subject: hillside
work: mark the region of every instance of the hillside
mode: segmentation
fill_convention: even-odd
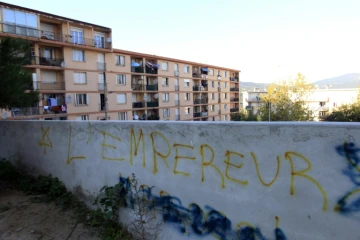
[[[356,88],[360,87],[360,73],[349,73],[343,75],[331,78],[320,80],[313,82],[314,85],[320,88],[326,88],[326,85],[329,89],[350,88]],[[241,90],[246,90],[251,91],[255,89],[253,88],[258,88],[262,89],[266,88],[271,84],[267,83],[245,82],[241,82],[240,84]]]

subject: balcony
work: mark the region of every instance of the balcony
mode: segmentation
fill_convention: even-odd
[[[208,102],[208,98],[204,98],[200,99],[197,99],[194,101],[194,105],[205,104],[209,103]]]
[[[62,63],[63,63],[64,59],[60,59],[48,58],[35,56],[33,57],[32,57],[29,63],[31,65],[37,65],[48,66],[52,66],[61,67]]]
[[[154,108],[159,106],[159,103],[157,102],[147,102],[147,108]]]
[[[105,88],[104,83],[98,83],[98,90],[100,91],[104,91]]]
[[[199,73],[194,72],[192,75],[193,78],[201,78],[201,74]]]
[[[239,92],[239,88],[235,87],[233,87],[229,89],[231,90],[229,91],[234,91]]]
[[[133,91],[144,91],[145,89],[145,85],[141,84],[132,84],[131,87]]]
[[[85,38],[77,36],[65,35],[63,35],[63,41],[67,43],[73,44],[79,46],[79,45],[92,47],[99,48],[109,49],[111,48],[111,44],[106,42],[104,38],[103,40]]]
[[[106,63],[102,62],[97,62],[97,70],[100,71],[106,71]]]
[[[231,97],[230,102],[239,102],[239,98],[232,98]]]
[[[146,85],[146,90],[149,91],[157,91],[158,89],[158,85],[156,84],[152,84],[154,85]]]
[[[17,108],[11,108],[11,113],[12,117],[27,116],[35,115],[50,114],[54,114],[65,113],[67,112],[65,107],[61,105],[59,106],[54,106],[50,107],[46,106],[41,107],[37,107]]]
[[[143,102],[133,102],[132,104],[133,108],[144,108],[145,107],[145,103]]]
[[[329,111],[329,107],[327,106],[320,106],[318,109],[318,111],[322,111],[325,112]]]
[[[144,73],[144,68],[141,66],[137,67],[131,67],[131,72],[136,73]]]
[[[204,117],[204,116],[208,116],[208,112],[201,112],[201,116]]]
[[[174,75],[175,77],[179,77],[179,71],[174,71]]]
[[[35,81],[34,80],[33,85],[34,90],[65,90],[65,82],[47,82]]]
[[[239,82],[239,78],[237,77],[230,77],[230,81],[232,81]]]
[[[230,112],[239,112],[239,108],[230,108]]]
[[[194,118],[199,117],[201,117],[201,112],[194,112],[193,115]]]
[[[193,86],[193,91],[200,91],[200,87],[198,86]]]
[[[175,91],[179,91],[179,86],[177,85],[175,85]]]
[[[152,68],[147,65],[146,65],[145,69],[146,71],[145,72],[149,74],[158,74],[158,69],[156,68]]]

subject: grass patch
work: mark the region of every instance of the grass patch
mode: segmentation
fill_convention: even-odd
[[[92,210],[87,207],[84,202],[78,200],[76,196],[67,190],[64,184],[57,178],[52,177],[52,175],[35,177],[25,174],[19,169],[15,168],[10,162],[3,158],[0,162],[0,183],[3,189],[6,188],[10,188],[22,191],[29,195],[33,195],[32,201],[47,203],[53,202],[64,210],[72,210],[75,214],[77,221],[82,223],[86,226],[98,230],[100,238],[104,240],[115,240],[119,239],[124,240],[129,240],[133,239],[132,235],[127,231],[125,227],[118,223],[117,218],[109,218],[109,213],[101,211],[100,209]],[[10,209],[12,205],[0,205],[0,213]]]

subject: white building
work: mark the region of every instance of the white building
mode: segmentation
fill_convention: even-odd
[[[355,88],[351,88],[347,89],[317,89],[313,90],[307,100],[308,105],[314,113],[315,119],[317,122],[319,119],[319,117],[324,116],[332,112],[336,108],[342,105],[354,103],[357,99],[359,89]],[[263,103],[261,99],[267,92],[263,90],[259,89],[254,89],[254,91],[242,91],[240,95],[241,97],[240,102],[240,106],[244,109],[242,110],[251,111],[256,114],[261,104]]]

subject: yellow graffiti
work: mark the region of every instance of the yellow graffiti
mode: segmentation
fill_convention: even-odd
[[[87,158],[83,156],[78,156],[70,157],[71,140],[72,132],[72,126],[70,123],[69,132],[68,148],[68,151],[66,163],[69,164],[74,160],[83,160]]]
[[[251,153],[250,153],[254,161],[254,162],[256,169],[257,175],[261,183],[265,186],[270,186],[275,182],[278,177],[280,170],[280,158],[278,155],[277,160],[277,168],[275,176],[271,182],[267,183],[266,184],[262,177],[259,170],[258,162],[256,156],[252,151]]]
[[[243,185],[247,185],[248,183],[248,181],[244,181],[234,178],[230,177],[228,172],[230,167],[234,167],[238,169],[241,169],[242,168],[244,164],[242,163],[241,163],[238,165],[231,163],[231,155],[235,155],[241,157],[239,158],[244,158],[244,155],[241,154],[236,152],[231,152],[227,150],[225,154],[225,156],[228,158],[223,162],[226,164],[226,168],[225,173],[226,178],[230,180],[238,183]]]
[[[99,132],[103,135],[102,148],[102,158],[105,160],[109,160],[122,161],[126,159],[122,158],[114,158],[105,156],[105,150],[106,148],[110,148],[115,150],[117,149],[116,146],[110,145],[106,143],[106,136],[111,137],[111,138],[116,140],[120,142],[121,142],[121,139],[106,132],[102,131]]]
[[[210,146],[206,144],[202,144],[200,147],[200,153],[202,157],[202,179],[203,183],[205,179],[204,172],[204,167],[208,167],[210,166],[212,167],[220,174],[221,178],[221,187],[224,188],[225,188],[225,184],[224,177],[222,173],[217,166],[213,164],[214,156],[215,155],[214,151]],[[204,150],[205,148],[209,149],[211,152],[211,158],[209,162],[206,162],[205,159],[205,154]]]
[[[39,146],[43,146],[44,148],[44,154],[46,154],[46,147],[52,148],[52,143],[48,134],[50,130],[50,127],[49,127],[45,129],[42,127],[41,126],[42,137],[40,141],[39,142]]]
[[[355,189],[346,194],[339,202],[343,202],[354,195],[358,193],[360,193],[360,189],[358,188],[359,189]],[[336,204],[335,208],[334,206],[334,211],[336,212],[340,211],[340,205],[338,204]]]
[[[286,152],[285,155],[285,160],[289,160],[291,168],[291,175],[290,190],[290,194],[293,195],[295,194],[295,186],[294,184],[295,176],[301,177],[307,179],[313,183],[320,191],[323,197],[323,211],[327,211],[328,201],[326,193],[323,188],[315,179],[305,173],[312,169],[310,168],[312,167],[311,163],[307,158],[300,154],[295,152]],[[301,159],[307,163],[307,167],[306,168],[299,171],[295,171],[294,162],[292,158],[292,155],[297,157]]]
[[[179,147],[187,148],[193,150],[193,147],[189,145],[179,144],[175,144],[173,145],[176,150],[175,160],[174,169],[174,174],[181,174],[185,176],[189,176],[191,174],[184,172],[182,172],[177,170],[178,160],[181,159],[196,160],[196,158],[195,157],[183,156],[179,156],[178,150],[178,146]]]
[[[169,168],[169,165],[167,161],[165,160],[170,156],[171,152],[171,147],[169,142],[166,137],[162,134],[158,132],[152,132],[150,135],[152,143],[153,157],[153,163],[154,167],[153,172],[155,175],[158,171],[157,164],[157,156],[161,157],[163,160],[167,168]],[[168,148],[168,152],[165,154],[162,153],[157,150],[155,144],[155,137],[156,135],[160,136],[166,143]]]
[[[143,167],[146,167],[146,153],[144,137],[142,130],[143,129],[140,129],[139,138],[138,136],[138,141],[136,141],[136,136],[134,131],[131,127],[130,134],[130,164],[133,165],[133,155],[136,156],[137,156],[138,151],[140,143],[142,144],[142,151]],[[135,145],[135,150],[133,150],[133,145]]]
[[[88,139],[86,143],[87,145],[89,143],[93,134],[92,129],[92,127],[89,121],[88,123],[89,131],[89,135]]]

